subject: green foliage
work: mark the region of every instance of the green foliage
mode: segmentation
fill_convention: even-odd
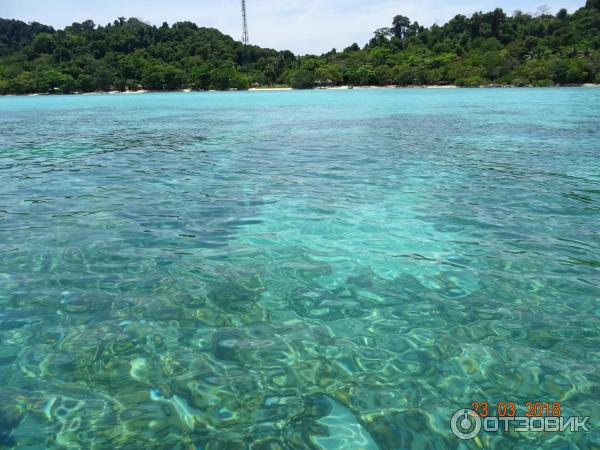
[[[207,90],[210,88],[211,78],[211,68],[208,64],[203,64],[193,68],[190,75],[190,84],[196,89],[203,90]]]
[[[300,70],[293,72],[290,78],[290,83],[293,88],[298,89],[309,89],[315,86],[315,82],[314,75],[312,71],[306,70]]]
[[[147,89],[156,90],[173,90],[181,88],[184,81],[185,74],[182,70],[172,65],[163,65],[156,66],[156,65],[147,66],[142,75],[142,83]]]
[[[51,69],[49,70],[38,72],[36,77],[37,85],[37,92],[54,93],[72,93],[76,88],[75,81],[72,76],[59,71],[55,69]]]
[[[600,81],[600,0],[587,0],[586,6],[570,14],[562,8],[555,16],[541,10],[534,16],[517,11],[510,17],[500,9],[485,13],[478,12],[469,17],[458,15],[442,26],[423,27],[402,15],[395,16],[390,26],[377,29],[372,39],[362,49],[356,42],[340,53],[334,50],[322,55],[297,57],[288,51],[279,51],[252,46],[247,47],[214,29],[202,28],[190,22],[152,26],[135,19],[120,18],[105,26],[99,26],[88,20],[57,31],[45,25],[0,19],[0,94],[61,93],[133,89],[172,90],[187,87],[200,90],[246,89],[250,86],[287,84],[301,89],[342,84],[371,85],[457,84],[463,86],[502,84],[545,86],[559,84],[575,84]]]
[[[199,89],[247,89],[250,84],[248,76],[242,73],[241,62],[246,57],[245,72],[268,83],[279,82],[286,67],[296,59],[289,51],[282,52],[250,46],[245,51],[242,44],[214,29],[200,28],[190,21],[157,27],[148,25],[136,19],[119,19],[105,26],[97,26],[91,21],[73,24],[60,31],[36,23],[28,24],[18,21],[0,19],[0,93],[63,93],[133,89],[172,90],[188,87]],[[269,61],[269,77],[265,79],[258,61]]]
[[[30,72],[22,72],[10,81],[8,85],[8,92],[14,94],[25,94],[32,93],[36,91],[36,82],[32,73]]]
[[[217,90],[227,90],[232,89],[243,90],[248,88],[248,81],[239,71],[232,67],[222,67],[213,69],[210,73],[210,86]]]
[[[475,75],[476,76],[471,76],[466,78],[462,78],[455,81],[458,86],[467,87],[478,87],[483,85],[487,83],[486,82],[482,77]]]
[[[403,86],[412,85],[416,77],[416,70],[407,64],[403,64],[394,67],[392,70],[393,83],[394,82],[399,85]]]
[[[41,33],[37,34],[33,40],[32,46],[34,51],[39,54],[44,54],[44,53],[48,54],[53,52],[56,46],[56,42],[54,36],[48,33]]]
[[[29,24],[16,20],[12,20],[0,19],[0,56],[20,49],[25,45],[30,44],[35,35],[42,33],[54,33],[54,30],[50,27],[34,22]]]
[[[554,64],[552,62],[544,60],[534,60],[536,59],[527,61],[527,62],[517,70],[518,75],[521,75],[522,78],[531,81],[534,85],[538,85],[542,81],[552,80],[555,76],[553,68]]]
[[[327,64],[317,68],[315,71],[315,75],[318,84],[323,85],[335,85],[341,83],[343,80],[343,72],[341,67],[337,65],[331,64]]]
[[[590,9],[594,9],[599,10],[600,8],[600,0],[587,0],[586,4],[586,8]]]

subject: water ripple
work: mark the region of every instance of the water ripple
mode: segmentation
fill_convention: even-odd
[[[381,448],[460,448],[448,425],[452,413],[477,401],[513,401],[523,408],[526,401],[559,401],[570,415],[599,417],[600,314],[597,307],[600,283],[598,91],[570,89],[491,89],[487,90],[359,90],[343,92],[226,93],[48,97],[0,99],[0,381],[0,446],[30,448]],[[478,444],[487,448],[596,448],[600,441],[596,431],[576,434],[483,434]]]

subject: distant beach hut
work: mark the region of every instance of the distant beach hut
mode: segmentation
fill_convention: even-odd
[[[318,87],[323,87],[321,88],[327,87],[331,87],[335,85],[335,84],[332,80],[328,79],[322,80],[320,79],[315,81],[315,85]]]

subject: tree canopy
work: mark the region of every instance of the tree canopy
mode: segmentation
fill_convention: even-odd
[[[356,42],[340,52],[334,49],[322,55],[296,56],[290,52],[244,45],[215,29],[199,27],[190,21],[152,26],[134,18],[120,18],[105,26],[98,26],[91,20],[73,24],[60,31],[35,22],[29,24],[16,20],[0,19],[0,94],[55,93],[85,92],[103,90],[173,90],[185,87],[195,89],[245,89],[252,85],[285,84],[300,88],[309,88],[318,85],[398,85],[457,84],[463,86],[476,86],[490,84],[543,86],[600,82],[600,0],[587,0],[586,6],[570,14],[563,8],[554,15],[541,6],[534,15],[516,11],[509,16],[501,8],[487,13],[478,12],[469,17],[459,14],[442,26],[424,27],[402,15],[394,16],[390,27],[376,30],[372,39],[362,49]]]

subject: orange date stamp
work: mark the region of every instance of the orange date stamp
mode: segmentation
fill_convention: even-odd
[[[471,410],[477,415],[481,417],[487,417],[493,415],[500,417],[516,417],[518,414],[516,402],[500,402],[493,404],[485,401],[471,403]],[[524,406],[525,412],[522,417],[561,417],[561,406],[560,402],[543,402],[537,401],[535,402],[525,402]]]

